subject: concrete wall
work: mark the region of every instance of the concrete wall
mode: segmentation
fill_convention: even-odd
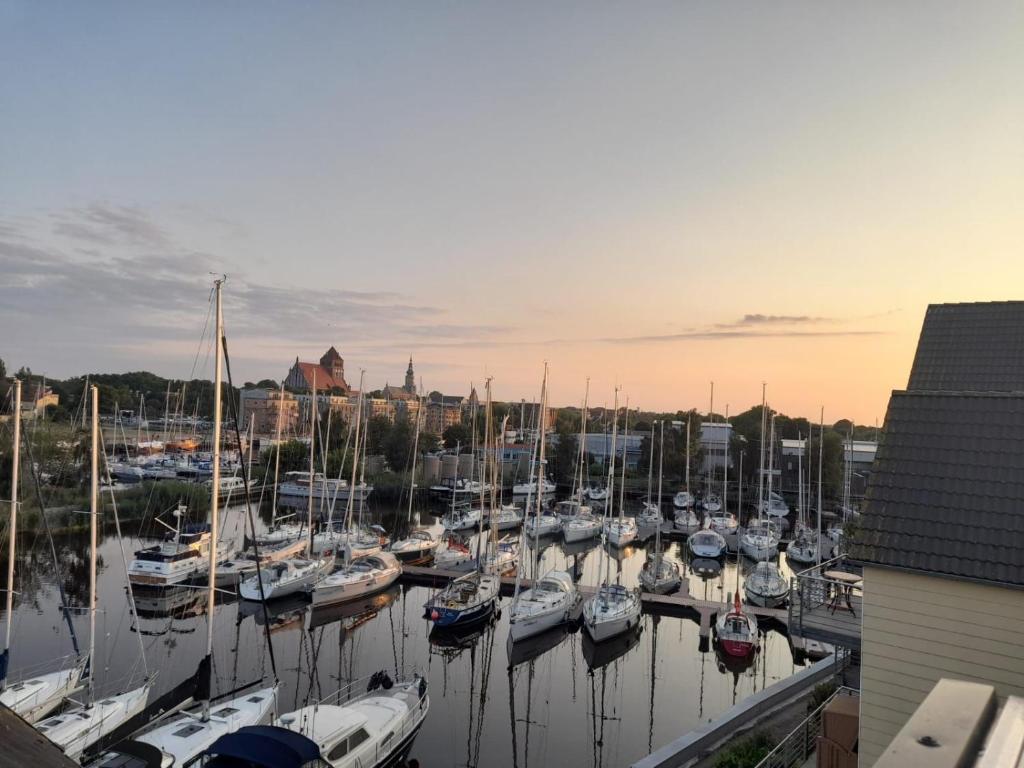
[[[1024,635],[1024,590],[1006,588],[865,566],[861,672],[860,767],[871,767],[938,681],[943,677],[992,684],[1000,697],[1024,695],[1024,654],[1021,639]]]

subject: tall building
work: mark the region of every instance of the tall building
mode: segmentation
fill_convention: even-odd
[[[412,358],[410,355],[408,366],[405,377],[405,381],[403,389],[407,393],[414,396],[416,393],[415,377]]]
[[[297,356],[285,381],[286,387],[297,392],[310,392],[315,378],[316,391],[323,391],[338,392],[343,395],[352,395],[352,389],[345,380],[344,371],[344,361],[333,345],[320,359],[319,363],[300,362]]]

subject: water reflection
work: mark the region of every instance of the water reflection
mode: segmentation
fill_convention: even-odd
[[[620,765],[629,763],[725,711],[730,705],[795,670],[785,637],[766,625],[760,653],[741,669],[730,659],[721,660],[700,632],[699,619],[646,615],[638,631],[600,648],[571,626],[508,645],[507,596],[495,621],[461,636],[437,631],[421,615],[432,590],[403,583],[368,599],[315,611],[303,600],[273,602],[265,614],[261,605],[219,593],[215,615],[214,671],[216,692],[228,691],[270,672],[270,652],[263,629],[269,625],[280,680],[282,709],[297,708],[332,693],[347,681],[381,670],[418,668],[427,672],[431,687],[431,711],[411,754],[430,766]],[[137,654],[127,653],[141,633],[150,666],[159,668],[155,697],[193,673],[205,647],[206,592],[188,587],[158,594],[136,594],[137,617],[128,612],[118,541],[108,536],[101,543],[98,685],[101,691],[131,671]],[[62,622],[52,560],[40,539],[22,545],[12,661],[15,670],[68,653],[71,644]],[[653,538],[623,549],[602,548],[599,538],[572,544],[548,537],[538,547],[539,573],[555,568],[570,571],[581,585],[595,587],[608,571],[627,586],[634,586]],[[734,561],[689,561],[679,540],[662,540],[666,553],[681,563],[691,596],[721,602],[742,583],[744,567]],[[88,581],[77,576],[86,561],[87,535],[60,538],[57,547],[70,603],[81,605]],[[244,528],[237,507],[227,512],[224,547],[240,546]],[[372,517],[392,531],[395,518],[404,523],[406,510],[375,509]],[[414,523],[441,530],[427,510],[418,510]],[[124,542],[128,553],[148,542],[136,537]],[[76,615],[73,620],[82,636],[87,619]],[[522,550],[532,564],[533,548]]]

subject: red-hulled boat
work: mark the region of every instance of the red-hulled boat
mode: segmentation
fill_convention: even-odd
[[[742,611],[740,597],[738,592],[735,596],[733,610],[719,616],[715,628],[717,639],[724,652],[731,656],[740,657],[746,657],[756,651],[759,645],[759,639],[756,620]]]

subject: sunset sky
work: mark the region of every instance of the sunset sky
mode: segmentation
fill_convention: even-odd
[[[610,404],[615,381],[644,409],[707,408],[708,382],[716,381],[716,410],[740,411],[759,401],[762,380],[775,407],[793,415],[882,419],[890,390],[904,387],[926,304],[1024,297],[1024,4],[755,2],[317,3],[67,3],[0,0],[0,359],[54,376],[147,369],[166,376],[212,375],[200,343],[212,272],[227,273],[226,320],[237,380],[283,377],[294,359],[315,360],[333,343],[345,358],[351,383],[365,367],[369,388],[400,382],[410,353],[427,388],[459,394],[492,374],[497,398],[535,397],[545,359],[551,364],[552,404],[578,403],[590,375],[593,403]]]

